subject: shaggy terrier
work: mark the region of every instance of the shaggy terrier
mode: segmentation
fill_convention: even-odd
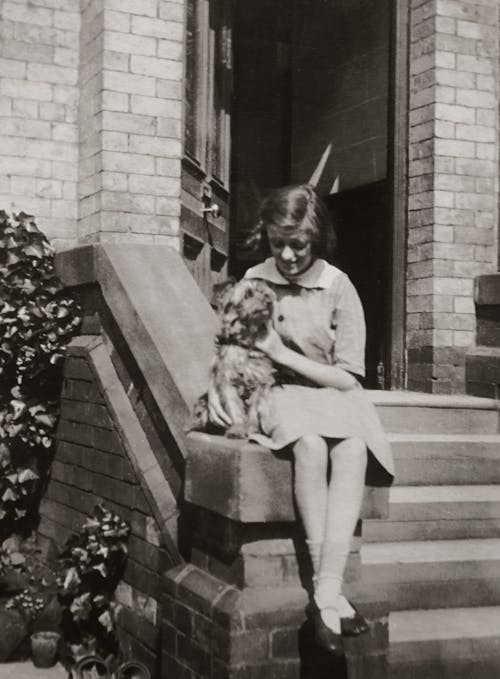
[[[225,435],[232,438],[244,438],[261,431],[259,424],[261,415],[266,412],[270,402],[269,391],[276,383],[276,372],[270,358],[254,347],[256,340],[264,338],[273,317],[275,294],[263,281],[244,279],[239,282],[228,281],[215,287],[215,302],[219,320],[219,328],[215,342],[215,355],[210,370],[209,389],[218,395],[221,405],[231,419],[232,425],[225,431]],[[205,430],[217,429],[217,425],[210,420],[207,393],[196,402],[190,429]]]

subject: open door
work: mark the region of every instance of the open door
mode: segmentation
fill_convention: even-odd
[[[186,93],[185,149],[182,170],[182,198],[181,202],[182,254],[196,281],[206,296],[210,299],[213,283],[226,276],[228,248],[230,155],[230,115],[232,80],[231,9],[231,0],[187,0]]]

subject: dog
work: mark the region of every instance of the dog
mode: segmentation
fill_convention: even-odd
[[[209,377],[209,393],[212,389],[218,396],[222,407],[230,417],[232,424],[224,433],[231,438],[246,438],[252,434],[260,432],[260,418],[266,412],[270,402],[270,390],[276,383],[276,371],[270,358],[255,347],[255,342],[265,337],[273,317],[275,294],[266,283],[260,280],[244,279],[236,283],[232,279],[214,287],[214,299],[219,321],[219,328],[215,341],[215,356],[212,362]],[[216,431],[218,426],[209,418],[208,393],[199,398],[195,405],[189,430]]]

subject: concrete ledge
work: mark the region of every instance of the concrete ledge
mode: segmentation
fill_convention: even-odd
[[[178,252],[168,246],[141,244],[96,244],[58,253],[56,257],[57,273],[66,286],[74,288],[96,285],[100,287],[104,301],[121,332],[161,413],[163,413],[181,451],[185,452],[184,429],[192,404],[206,389],[215,331],[215,314],[199,289]]]
[[[112,364],[109,354],[102,341],[90,344],[87,349],[89,359],[96,378],[101,387],[103,395],[121,438],[124,450],[135,471],[140,484],[151,508],[152,513],[162,534],[163,539],[171,554],[181,561],[177,548],[177,526],[178,512],[177,501],[161,469],[159,464]]]
[[[188,435],[186,468],[185,497],[191,503],[236,521],[246,523],[257,522],[287,522],[297,520],[293,500],[293,483],[291,462],[288,456],[275,454],[267,449],[252,443],[196,432]],[[387,512],[388,498],[388,488],[366,487],[362,518],[384,518]]]

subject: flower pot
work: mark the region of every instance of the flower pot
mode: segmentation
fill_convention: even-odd
[[[36,667],[47,668],[54,666],[56,662],[58,647],[61,636],[59,633],[51,631],[40,631],[31,635],[31,645],[33,662]]]
[[[144,664],[136,661],[130,661],[124,663],[119,667],[117,675],[117,679],[151,679],[151,675],[149,671]]]
[[[97,655],[87,655],[80,659],[76,665],[72,670],[72,674],[71,675],[73,679],[110,679],[111,675],[105,661]]]

